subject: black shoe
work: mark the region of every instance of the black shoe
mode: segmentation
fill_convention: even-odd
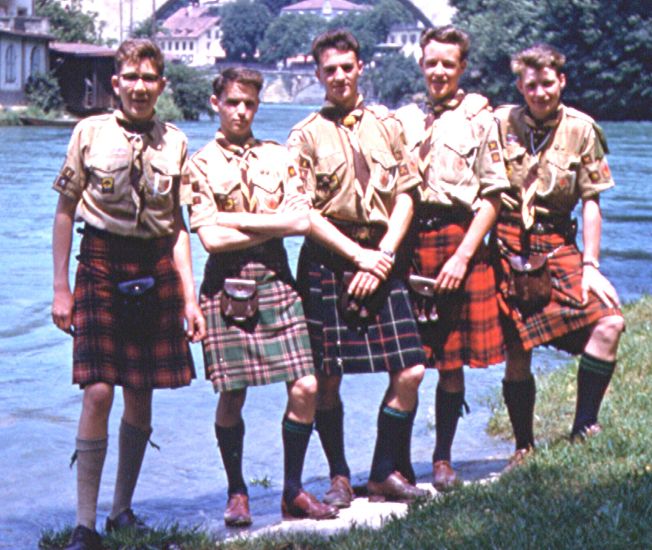
[[[102,550],[103,546],[102,547],[101,536],[93,529],[91,529],[82,525],[77,525],[73,531],[68,544],[64,550]]]
[[[150,532],[151,530],[143,521],[136,516],[131,508],[129,508],[124,510],[114,518],[107,517],[105,527],[107,533],[125,529],[130,529],[143,534]]]

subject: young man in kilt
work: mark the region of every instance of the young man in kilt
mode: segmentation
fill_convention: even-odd
[[[384,108],[371,108],[365,105],[357,87],[362,68],[357,40],[348,32],[334,29],[319,36],[313,41],[312,52],[317,65],[316,74],[327,93],[323,108],[295,126],[290,134],[288,143],[312,202],[311,231],[301,251],[298,280],[306,311],[319,386],[316,419],[316,427],[329,463],[331,484],[324,501],[340,507],[348,507],[353,497],[344,449],[343,408],[339,393],[342,374],[349,373],[388,372],[390,380],[378,414],[377,440],[367,488],[371,499],[411,501],[428,493],[414,486],[414,474],[410,461],[410,440],[417,403],[418,388],[424,373],[424,356],[405,285],[392,270],[395,254],[408,228],[412,213],[411,193],[418,182],[415,171],[409,165],[400,125]]]
[[[517,87],[525,99],[525,106],[506,106],[496,110],[511,188],[503,197],[503,208],[495,230],[496,253],[500,259],[497,273],[507,349],[507,363],[502,391],[516,437],[516,451],[508,467],[521,463],[534,447],[533,414],[535,399],[535,382],[531,372],[532,349],[540,345],[548,345],[580,355],[576,409],[570,436],[574,439],[599,434],[598,411],[615,367],[618,342],[624,326],[617,293],[599,269],[600,240],[602,219],[599,198],[601,192],[614,186],[606,158],[607,146],[602,131],[592,118],[563,104],[560,97],[567,81],[562,69],[566,58],[550,45],[536,45],[514,55],[511,68],[517,77]],[[539,263],[543,257],[551,276],[552,292],[536,304],[514,291],[520,274],[513,265]],[[581,199],[582,203],[582,231],[584,250],[580,252],[575,241],[576,225],[571,213]]]
[[[301,476],[314,418],[317,388],[308,333],[301,301],[296,291],[282,240],[284,236],[306,234],[310,225],[308,214],[310,205],[302,184],[285,148],[277,143],[254,139],[251,129],[264,79],[259,72],[243,68],[228,68],[214,79],[211,105],[220,117],[220,127],[214,139],[191,157],[186,167],[192,192],[190,223],[209,255],[200,294],[200,303],[207,320],[208,335],[203,344],[206,375],[220,394],[215,417],[215,432],[228,480],[228,499],[224,519],[227,526],[248,526],[252,523],[242,465],[243,442],[245,429],[242,413],[247,387],[278,382],[286,382],[288,399],[282,426],[284,457],[284,486],[281,509],[284,518],[330,519],[338,516],[337,508],[322,503],[302,488]],[[251,288],[258,301],[248,311],[234,316],[226,307],[233,285]]]
[[[77,462],[77,524],[67,549],[101,549],[101,539],[95,528],[98,493],[107,447],[108,420],[116,385],[123,386],[124,408],[119,437],[119,461],[113,506],[106,523],[106,530],[147,528],[131,511],[131,501],[150,434],[153,388],[172,388],[188,385],[195,374],[187,339],[197,341],[205,335],[204,319],[197,303],[191,269],[189,239],[179,207],[180,175],[187,151],[186,138],[176,127],[160,122],[155,116],[155,103],[165,87],[163,55],[151,40],[123,41],[116,54],[116,73],[110,81],[122,107],[112,114],[91,117],[79,123],[72,134],[65,163],[53,186],[59,194],[53,230],[54,288],[52,318],[57,327],[73,336],[73,379],[84,391],[75,454]],[[72,294],[68,277],[75,211],[85,223],[74,290]]]
[[[459,418],[465,404],[464,365],[476,368],[498,363],[504,359],[494,274],[483,239],[495,222],[500,206],[500,192],[509,186],[500,150],[498,128],[486,98],[477,94],[467,94],[458,85],[466,67],[470,42],[467,34],[452,26],[424,30],[420,42],[423,54],[420,63],[429,95],[426,114],[414,105],[399,109],[397,115],[404,123],[411,144],[422,177],[412,228],[411,240],[414,247],[412,274],[430,278],[432,287],[425,297],[413,291],[412,296],[424,347],[431,366],[440,371],[435,402],[436,441],[433,457],[433,486],[440,491],[452,490],[459,482],[451,464],[451,450]]]

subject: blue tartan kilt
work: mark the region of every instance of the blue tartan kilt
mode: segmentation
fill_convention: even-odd
[[[345,270],[355,271],[354,265],[307,239],[302,248],[299,260],[297,281],[299,293],[302,297],[309,330],[315,368],[328,376],[352,373],[394,372],[421,364],[425,364],[426,360],[418,330],[413,314],[407,289],[404,282],[397,278],[389,278],[377,292],[383,292],[386,297],[374,315],[364,322],[357,323],[343,319],[339,305],[342,274]]]

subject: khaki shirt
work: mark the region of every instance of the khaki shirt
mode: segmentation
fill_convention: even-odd
[[[426,114],[414,104],[398,110],[396,114],[406,130],[413,158],[418,164],[421,177],[420,198],[422,202],[439,206],[461,206],[469,210],[474,209],[479,198],[497,193],[509,188],[509,182],[506,175],[499,138],[498,127],[489,107],[487,99],[478,94],[465,94],[457,107],[443,111],[429,126]]]
[[[181,169],[187,154],[187,143],[185,135],[175,126],[153,119],[152,129],[144,134],[130,133],[117,122],[123,115],[117,110],[115,113],[90,117],[77,124],[71,137],[65,162],[53,185],[53,189],[77,203],[77,217],[95,227],[117,235],[142,238],[154,238],[173,234],[175,209],[179,207],[179,190]]]
[[[182,202],[191,205],[190,226],[193,231],[202,226],[217,224],[217,212],[242,212],[270,214],[279,210],[285,198],[297,193],[305,193],[302,183],[285,147],[275,142],[250,139],[244,147],[230,146],[233,151],[217,142],[223,139],[223,134],[218,131],[216,138],[190,157],[184,170],[184,187],[190,191],[182,193]]]
[[[288,139],[288,147],[293,159],[298,165],[300,175],[310,196],[314,207],[324,216],[341,221],[365,224],[376,223],[387,226],[397,195],[412,191],[419,183],[416,167],[411,164],[405,145],[403,132],[399,122],[383,107],[361,107],[359,98],[360,117],[352,127],[347,127],[341,122],[328,119],[320,112],[312,114],[293,128]],[[357,147],[367,163],[370,177],[366,186],[362,185],[355,173],[354,166],[353,147]]]
[[[593,198],[603,191],[615,186],[605,155],[607,148],[602,131],[592,118],[574,109],[562,105],[559,122],[545,146],[538,154],[533,154],[530,142],[530,128],[525,122],[526,107],[504,106],[496,110],[496,116],[499,121],[504,152],[511,189],[503,202],[510,210],[520,205],[522,188],[529,179],[536,177],[535,209],[540,213],[555,216],[569,216],[579,200]]]

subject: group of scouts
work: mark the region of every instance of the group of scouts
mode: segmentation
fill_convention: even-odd
[[[590,117],[562,104],[564,56],[549,45],[536,45],[515,55],[511,64],[526,105],[491,108],[483,95],[463,92],[458,83],[467,66],[469,36],[452,26],[423,31],[421,67],[429,95],[425,111],[414,104],[394,112],[365,103],[357,85],[363,70],[357,39],[345,30],[327,31],[312,42],[317,77],[326,90],[324,107],[293,127],[286,147],[251,135],[263,80],[258,71],[230,67],[215,78],[210,103],[221,121],[215,139],[187,159],[187,142],[180,130],[155,118],[155,103],[165,87],[163,56],[157,46],[145,38],[125,41],[118,50],[112,85],[122,104],[119,111],[86,119],[76,127],[54,189],[60,193],[53,230],[54,281],[53,320],[57,327],[73,335],[73,380],[83,388],[83,403],[76,443],[77,481],[77,522],[68,549],[101,548],[101,538],[95,528],[98,491],[107,448],[108,420],[116,384],[123,387],[124,407],[119,436],[119,464],[112,508],[105,531],[148,528],[131,510],[132,496],[151,431],[152,389],[187,386],[195,374],[188,343],[202,341],[206,376],[219,394],[214,430],[228,480],[227,527],[252,524],[242,465],[244,426],[242,413],[247,387],[285,381],[288,397],[282,424],[284,483],[281,505],[283,518],[331,519],[355,497],[344,447],[344,410],[339,391],[343,373],[387,372],[390,380],[378,410],[376,442],[366,490],[370,500],[414,501],[429,494],[416,486],[409,451],[419,389],[426,367],[440,371],[435,400],[436,434],[432,482],[437,491],[449,491],[460,483],[451,465],[451,447],[465,399],[463,366],[484,367],[506,360],[503,393],[517,444],[508,469],[520,464],[534,451],[533,418],[536,385],[531,371],[532,348],[546,344],[580,355],[576,412],[570,436],[578,440],[599,433],[598,411],[615,366],[618,341],[624,327],[617,294],[600,270],[601,192],[614,186],[605,156],[607,146],[601,130]],[[314,425],[329,463],[331,486],[320,501],[301,487],[303,462]],[[180,209],[188,205],[190,227],[209,254],[197,302],[191,267],[189,236]],[[74,220],[84,221],[74,292],[68,278]],[[305,235],[295,281],[281,239],[290,235]],[[583,251],[578,250],[573,210],[581,198]]]

